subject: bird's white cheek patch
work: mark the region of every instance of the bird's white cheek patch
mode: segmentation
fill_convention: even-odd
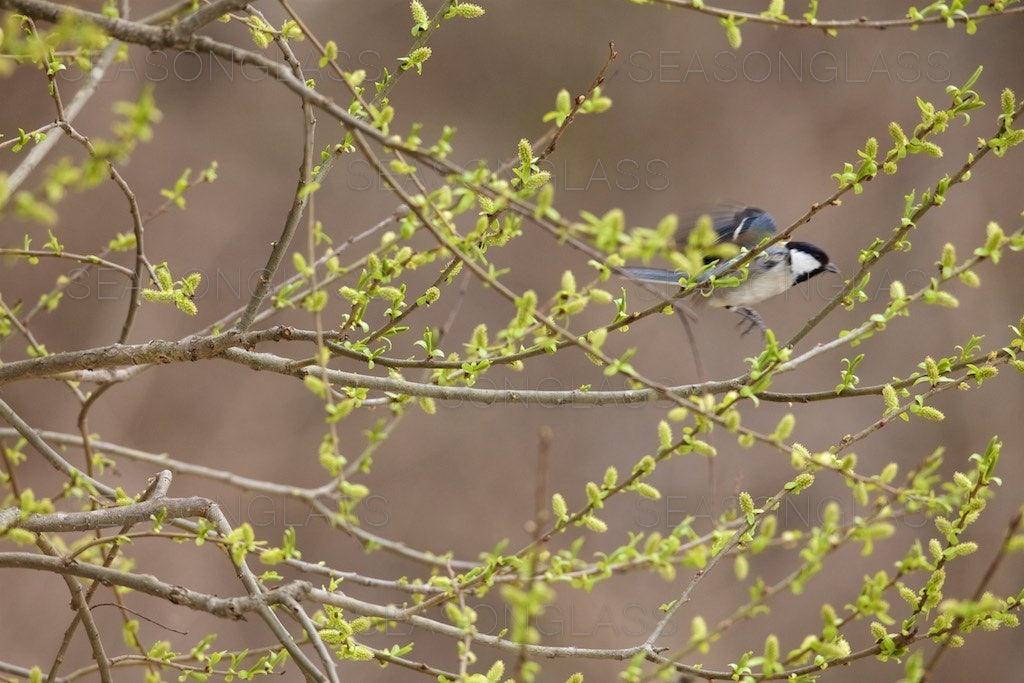
[[[794,276],[798,276],[804,274],[812,272],[824,266],[817,258],[797,249],[791,250],[791,265]]]

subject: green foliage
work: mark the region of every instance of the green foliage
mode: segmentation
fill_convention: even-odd
[[[189,315],[194,315],[199,311],[193,299],[203,276],[198,272],[192,273],[179,280],[173,280],[170,270],[166,262],[157,265],[154,269],[157,279],[156,283],[159,289],[142,289],[142,296],[148,301],[162,303],[172,303],[181,311]]]
[[[848,329],[817,346],[800,345],[819,319],[787,342],[768,329],[738,378],[670,388],[650,379],[643,347],[617,335],[677,302],[745,282],[753,249],[735,274],[708,276],[708,268],[739,253],[735,245],[719,244],[709,215],[683,227],[671,213],[652,225],[635,225],[620,207],[593,208],[567,218],[545,161],[578,115],[605,112],[613,102],[603,91],[604,70],[583,93],[560,88],[551,111],[534,113],[550,126],[537,144],[526,129],[503,143],[510,161],[459,167],[453,124],[431,134],[389,97],[399,77],[414,68],[418,75],[443,42],[426,43],[448,20],[484,17],[480,5],[447,0],[431,15],[421,0],[411,0],[412,43],[369,88],[366,70],[341,71],[337,42],[316,40],[295,16],[276,29],[257,13],[241,10],[221,20],[240,23],[259,52],[231,46],[257,65],[263,52],[306,38],[320,46],[319,67],[333,66],[352,101],[338,108],[305,79],[317,117],[345,127],[331,144],[306,142],[319,165],[301,177],[293,195],[302,211],[315,212],[337,158],[373,147],[363,158],[403,207],[366,234],[338,230],[342,217],[306,214],[306,241],[274,243],[274,256],[291,266],[282,282],[268,266],[270,315],[291,308],[289,323],[241,341],[243,323],[215,354],[299,380],[323,421],[319,439],[288,456],[317,462],[325,479],[313,488],[295,490],[177,461],[167,467],[290,498],[358,541],[367,552],[386,551],[415,561],[421,575],[386,579],[318,565],[292,526],[273,547],[251,522],[224,529],[212,515],[184,523],[163,510],[147,517],[147,536],[186,538],[229,555],[250,594],[236,602],[295,617],[307,656],[318,644],[351,667],[371,660],[429,670],[441,681],[543,680],[544,640],[536,622],[562,598],[572,599],[630,572],[648,572],[666,581],[656,628],[648,640],[606,658],[624,681],[683,675],[751,681],[763,677],[810,680],[831,666],[854,665],[865,655],[902,662],[907,681],[924,676],[921,639],[955,647],[975,631],[1018,627],[1021,593],[958,595],[946,578],[1024,549],[1019,516],[999,549],[975,531],[1002,481],[995,475],[1003,443],[993,436],[984,450],[965,459],[938,449],[914,462],[913,453],[859,458],[852,447],[882,429],[900,429],[900,421],[943,422],[950,413],[943,391],[973,391],[1024,371],[1024,319],[993,342],[976,333],[952,351],[921,349],[916,368],[890,368],[884,355],[847,352],[901,318],[960,305],[955,286],[981,287],[980,264],[1003,268],[1024,245],[1024,234],[980,218],[927,258],[929,280],[914,292],[898,279],[871,297],[873,269],[894,253],[910,251],[923,215],[951,200],[982,157],[999,159],[1024,140],[1015,93],[1003,89],[991,131],[952,173],[931,168],[932,186],[908,192],[888,235],[865,235],[856,270],[821,316],[842,304]],[[366,528],[375,458],[403,419],[445,421],[442,406],[457,400],[550,405],[660,401],[664,413],[637,427],[636,450],[612,466],[590,452],[558,494],[538,483],[529,539],[515,549],[511,534],[471,560],[414,548]],[[116,263],[143,298],[195,315],[199,272],[175,279],[166,261],[149,269],[150,255],[139,254],[142,223],[173,207],[186,211],[188,193],[218,177],[216,161],[201,173],[171,168],[161,204],[145,215],[137,207],[151,200],[122,191],[139,226],[109,235],[98,254],[79,254],[55,207],[72,191],[94,190],[154,134],[161,117],[152,85],[115,106],[111,140],[68,133],[86,152],[44,166],[38,190],[8,189],[9,176],[0,176],[0,212],[48,227],[45,239],[33,231],[3,255],[35,267],[48,260],[92,267]],[[2,439],[3,538],[25,548],[49,536],[22,528],[33,515],[49,516],[66,500],[100,513],[106,504],[130,510],[143,496],[95,487],[117,464],[84,429],[93,366],[61,367],[26,321],[67,301],[68,275],[32,307],[0,299],[0,339],[23,336],[28,358],[4,359],[3,369],[29,367],[63,382],[80,403],[86,470],[59,461],[63,491],[21,485],[29,442]],[[919,120],[876,131],[834,177],[839,189],[810,215],[902,172],[906,158],[934,164],[956,149],[950,122],[967,124],[986,105],[976,89],[980,67],[961,85],[947,88],[947,106],[916,97]],[[703,519],[687,516],[670,529],[640,528],[620,514],[621,506],[659,502],[674,480],[742,448],[777,461],[780,475],[765,497],[762,482],[745,481],[730,504]],[[1,74],[11,59],[37,66],[56,104],[58,72],[88,64],[112,39],[102,23],[64,18],[51,28],[11,12],[3,18]],[[280,673],[287,650],[212,651],[213,636],[204,636],[187,653],[162,640],[144,646],[138,620],[123,621],[122,642],[157,671],[174,667],[182,680]],[[770,620],[774,602],[802,592],[835,566],[837,553],[855,548],[868,568],[858,585],[835,585],[837,608],[825,603],[805,634],[774,634],[723,653],[721,637],[742,620]],[[768,0],[756,14],[684,2],[686,11],[714,15],[734,51],[742,46],[741,26],[785,29],[808,23],[834,34],[840,25],[819,18],[814,0],[798,20],[789,18],[783,0]],[[877,412],[860,431],[813,447],[801,403],[866,395]],[[401,622],[451,637],[460,673],[438,673],[409,657],[412,643],[376,649],[363,634]],[[681,272],[679,289],[646,310],[636,311],[625,287],[607,285],[624,263],[662,260]],[[518,389],[516,371],[576,346],[600,368],[567,390]],[[715,624],[704,614],[688,614],[689,632],[669,651],[667,627],[722,562],[731,566],[737,590],[719,602],[729,612]],[[131,527],[110,537],[96,536],[56,550],[81,566],[131,572]],[[535,249],[536,230],[584,257],[525,287],[506,248]],[[976,6],[957,0],[907,10],[913,26],[939,21],[975,33],[979,19],[1003,12],[1006,2]],[[816,392],[778,394],[775,378],[837,349],[839,383]],[[782,506],[825,490],[824,480],[842,481],[851,496],[852,515],[832,502],[800,529],[780,521]],[[470,281],[501,299],[500,314],[484,322],[452,324]],[[511,617],[504,631],[484,634],[475,602],[489,594],[501,600]],[[20,159],[57,126],[25,124],[4,144]],[[314,346],[310,359],[252,347],[294,338]],[[476,649],[484,643],[518,655],[516,672],[502,659],[480,666]],[[761,556],[772,551],[791,560],[786,576],[765,578]],[[382,587],[390,592],[376,604],[354,599],[350,581],[368,595]],[[692,657],[713,652],[728,670],[706,671]],[[911,515],[929,522],[919,534],[896,533]],[[201,6],[183,7],[165,28],[168,36]],[[295,571],[321,577],[326,587],[289,581]],[[770,402],[789,402],[786,411],[752,417]],[[203,333],[196,342],[196,355],[215,342]],[[249,575],[254,559],[274,569]],[[901,559],[894,564],[875,557],[882,549]],[[117,7],[108,1],[101,16],[116,17]],[[857,374],[890,379],[871,386]],[[134,359],[113,369],[129,374]],[[233,318],[210,329],[231,330]]]
[[[728,43],[731,49],[738,50],[742,45],[742,36],[739,27],[745,22],[745,18],[741,18],[737,19],[732,13],[719,19],[720,26],[724,29]]]
[[[415,69],[418,74],[422,74],[423,65],[430,57],[432,53],[431,47],[422,46],[415,49],[406,56],[398,59],[402,70]]]
[[[350,621],[345,620],[343,610],[326,604],[317,621],[318,634],[325,644],[330,647],[338,658],[343,660],[360,661],[372,660],[374,655],[372,650],[358,642],[354,637],[374,626],[373,620],[365,617],[360,617]]]

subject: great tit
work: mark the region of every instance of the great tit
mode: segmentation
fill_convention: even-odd
[[[790,241],[770,246],[746,265],[748,273],[745,280],[735,287],[714,287],[706,298],[709,305],[735,311],[741,315],[748,324],[743,334],[756,327],[763,332],[767,329],[762,318],[751,306],[785,292],[792,287],[825,271],[840,272],[822,249],[810,243],[798,241]],[[753,207],[746,207],[726,215],[713,217],[712,224],[719,242],[732,242],[742,247],[751,248],[777,231],[775,222],[767,212]],[[679,284],[687,275],[677,271],[644,267],[627,267],[620,270],[629,277],[643,282]],[[714,266],[699,275],[698,284],[710,282],[712,278],[739,274],[733,266],[745,255],[741,254]]]

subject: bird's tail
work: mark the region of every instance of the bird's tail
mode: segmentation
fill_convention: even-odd
[[[640,267],[625,267],[621,269],[622,273],[629,277],[640,281],[661,284],[678,284],[681,278],[685,278],[686,275],[677,271],[656,268]]]

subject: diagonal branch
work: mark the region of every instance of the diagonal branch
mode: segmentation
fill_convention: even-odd
[[[303,134],[302,157],[295,194],[280,236],[273,244],[269,257],[246,307],[234,328],[244,333],[251,327],[260,308],[270,292],[272,280],[278,271],[286,253],[290,246],[300,221],[314,191],[313,174],[314,133],[316,120],[309,102],[302,99]],[[287,41],[276,35],[274,39],[297,79],[304,80],[301,65],[295,56]],[[262,14],[252,11],[262,18]]]

